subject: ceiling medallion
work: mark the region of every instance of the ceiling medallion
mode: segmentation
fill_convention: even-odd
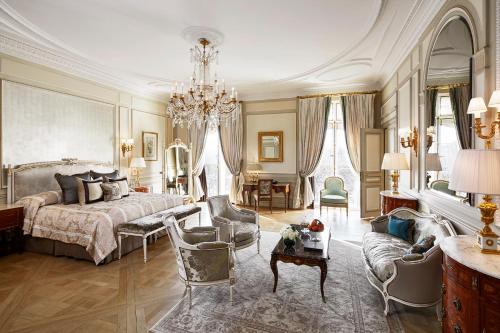
[[[218,58],[219,52],[213,44],[206,38],[200,38],[197,45],[190,49],[191,53],[191,62],[194,63],[194,70],[186,93],[183,82],[179,86],[177,82],[171,87],[169,102],[167,108],[167,116],[172,119],[173,126],[183,127],[185,123],[189,127],[195,125],[199,127],[203,124],[207,124],[211,128],[218,127],[222,121],[227,125],[228,121],[234,116],[238,106],[237,93],[233,87],[229,96],[226,91],[224,79],[221,85],[214,70],[213,81],[211,76],[212,64],[218,65]]]

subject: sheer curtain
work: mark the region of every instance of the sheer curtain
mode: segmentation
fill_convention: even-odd
[[[243,147],[243,122],[240,105],[236,110],[234,117],[229,120],[227,124],[223,124],[219,126],[219,136],[221,148],[226,165],[232,176],[231,184],[229,194],[231,202],[236,203],[241,203],[243,200],[242,192],[245,179],[241,170]]]
[[[318,98],[308,98],[299,100],[298,117],[298,175],[293,194],[293,208],[300,208],[301,204],[305,207],[309,206],[314,200],[314,193],[309,178],[313,174],[319,163],[324,145],[328,122],[328,114],[330,106],[330,97],[320,97]]]
[[[361,128],[373,128],[374,124],[374,106],[375,94],[358,94],[354,95],[342,96],[341,99],[342,110],[344,121],[346,141],[350,159],[354,170],[358,173],[360,172],[360,138]]]
[[[202,184],[200,180],[200,176],[203,170],[204,166],[204,153],[207,134],[207,128],[206,124],[202,124],[199,128],[195,125],[189,128],[189,139],[191,144],[193,165],[192,171],[193,177],[193,196],[195,201],[199,201],[205,194]]]

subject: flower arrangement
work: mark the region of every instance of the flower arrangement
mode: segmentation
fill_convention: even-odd
[[[286,226],[285,226],[281,229],[280,234],[286,247],[292,247],[295,245],[296,239],[298,239],[300,235],[299,231],[294,228],[293,226],[288,225]]]

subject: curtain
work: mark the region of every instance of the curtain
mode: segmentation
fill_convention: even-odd
[[[438,89],[431,88],[426,90],[425,103],[426,114],[428,115],[426,122],[427,128],[431,126],[435,126],[436,110],[436,105]]]
[[[229,196],[232,203],[239,203],[243,202],[243,195],[242,197],[243,185],[245,180],[241,169],[243,149],[243,120],[240,107],[239,105],[233,117],[226,122],[219,126],[219,136],[221,148],[226,165],[232,175],[232,179]]]
[[[318,98],[299,99],[298,118],[298,175],[293,194],[293,208],[300,208],[301,204],[305,207],[309,206],[314,200],[314,195],[309,178],[313,174],[317,167],[320,160],[324,144],[328,122],[328,116],[330,105],[330,97],[322,97]]]
[[[470,86],[461,86],[459,87],[454,87],[449,89],[450,99],[454,117],[460,145],[462,149],[471,149],[471,126],[472,122],[471,115],[467,114],[467,110],[470,97]]]
[[[199,177],[200,181],[204,194],[198,201],[205,202],[207,201],[208,191],[207,181],[206,174],[206,168],[204,167],[202,172]]]
[[[353,168],[358,174],[361,168],[360,161],[360,138],[361,128],[373,128],[375,119],[374,114],[374,104],[375,94],[356,94],[356,95],[341,96],[341,104],[344,122],[345,134],[348,152]]]
[[[205,193],[199,177],[203,171],[205,162],[204,157],[204,153],[207,134],[207,126],[205,123],[198,127],[194,125],[189,128],[189,140],[191,145],[193,165],[192,169],[193,179],[193,196],[195,201],[199,201]]]

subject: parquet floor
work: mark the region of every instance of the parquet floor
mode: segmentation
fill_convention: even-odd
[[[142,249],[137,250],[123,257],[121,261],[115,261],[107,265],[97,266],[89,262],[32,253],[15,254],[0,258],[0,332],[141,332],[145,332],[182,297],[184,286],[178,281],[175,257],[166,236],[147,248],[151,260],[145,265],[142,260]],[[344,215],[332,209],[327,216],[324,211],[322,219],[332,226],[333,237],[355,242],[359,242],[363,233],[371,228],[369,223],[353,216],[347,221]],[[290,211],[286,214],[280,211],[271,215],[267,212],[261,213],[261,225],[264,230],[278,231],[284,223],[299,222],[306,216],[311,217],[312,211]],[[403,320],[411,333],[415,325],[434,318],[427,312],[415,312],[409,311]],[[205,206],[203,216],[203,224],[209,224]]]

